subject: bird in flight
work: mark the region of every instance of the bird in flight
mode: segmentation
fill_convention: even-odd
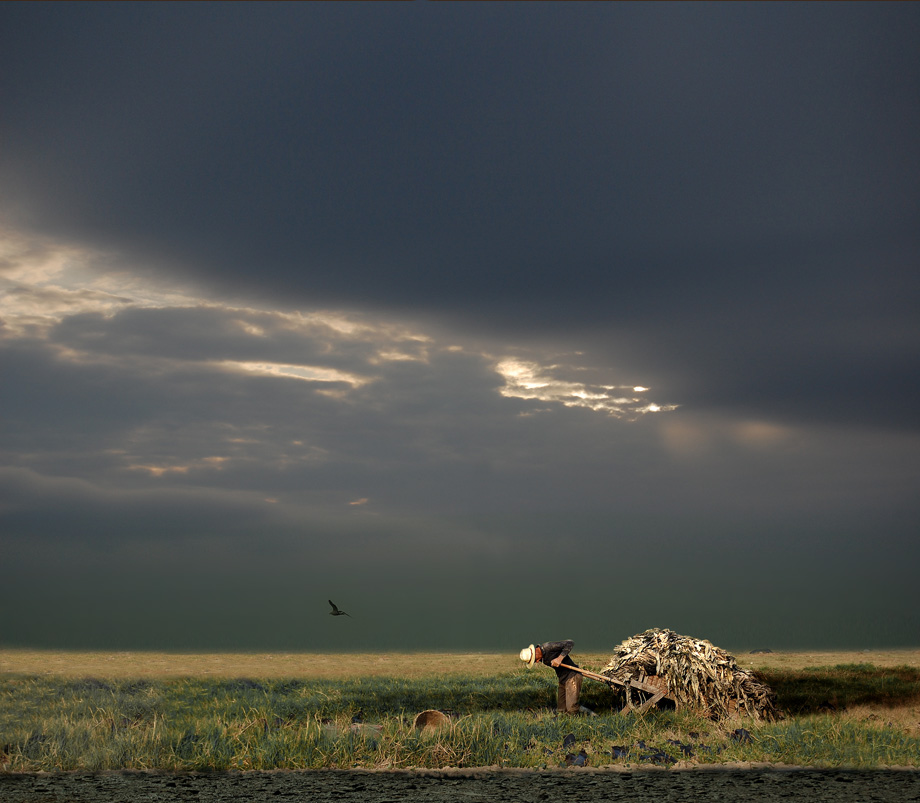
[[[340,610],[331,600],[327,600],[332,608],[332,609],[329,613],[333,616],[339,616],[343,615],[348,616],[351,618],[349,614],[344,611]]]

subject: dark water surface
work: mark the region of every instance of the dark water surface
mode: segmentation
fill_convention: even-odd
[[[578,769],[555,771],[484,770],[411,772],[329,771],[173,774],[129,772],[112,773],[0,774],[0,802],[5,803],[81,803],[197,801],[201,803],[236,801],[368,801],[372,803],[440,801],[482,802],[503,801],[629,801],[633,803],[660,803],[664,801],[795,801],[851,803],[920,801],[920,770],[853,771],[849,770],[774,769],[607,772]]]

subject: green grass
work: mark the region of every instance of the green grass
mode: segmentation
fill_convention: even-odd
[[[885,727],[872,727],[851,721],[842,721],[829,715],[818,715],[790,721],[762,729],[758,735],[758,748],[767,761],[811,766],[849,766],[865,768],[884,766],[920,765],[920,740],[896,729]]]
[[[784,711],[795,715],[838,710],[860,705],[897,705],[920,700],[920,669],[908,666],[879,668],[871,664],[839,664],[832,667],[811,667],[800,670],[765,670],[760,673],[763,678],[776,692]]]
[[[590,766],[645,763],[656,754],[666,766],[683,757],[699,763],[750,761],[822,766],[873,767],[891,765],[920,765],[919,732],[885,722],[885,716],[856,721],[841,718],[839,708],[855,705],[903,706],[920,702],[920,671],[907,667],[880,669],[871,665],[843,665],[810,670],[772,670],[764,675],[791,716],[778,723],[713,723],[682,711],[653,711],[643,717],[617,714],[619,706],[610,688],[586,681],[581,701],[598,712],[598,717],[555,717],[555,679],[548,673],[517,671],[491,677],[406,679],[378,677],[337,681],[318,679],[210,679],[206,678],[111,680],[28,675],[0,675],[0,765],[7,771],[154,769],[175,771],[476,766],[553,767],[564,763],[566,754],[585,750]],[[425,708],[451,711],[451,726],[432,733],[413,729],[414,716]],[[731,729],[744,726],[753,739],[742,743],[731,738]],[[621,746],[627,754],[615,760],[610,750]],[[694,755],[684,756],[677,742],[690,747]],[[565,735],[575,736],[575,745],[562,746]],[[826,705],[833,700],[838,712],[826,712]]]

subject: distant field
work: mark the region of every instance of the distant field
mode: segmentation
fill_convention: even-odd
[[[67,677],[130,678],[208,677],[314,678],[335,679],[366,677],[400,677],[412,679],[434,676],[486,677],[517,670],[521,666],[516,653],[440,653],[436,652],[400,653],[201,653],[70,651],[11,649],[0,649],[0,673],[51,675]],[[868,663],[880,667],[905,666],[920,667],[920,649],[905,650],[810,652],[734,653],[736,660],[744,668],[796,670],[810,667]],[[607,663],[609,654],[576,652],[572,655],[584,668],[599,669]]]
[[[91,652],[0,649],[0,673],[54,675],[64,677],[97,677],[106,679],[192,677],[230,678],[237,677],[344,679],[366,677],[398,677],[413,679],[434,676],[486,677],[513,671],[521,666],[516,654],[460,653],[341,653],[333,654],[283,653],[205,653],[127,652]]]

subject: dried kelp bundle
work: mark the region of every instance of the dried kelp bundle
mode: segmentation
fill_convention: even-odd
[[[623,682],[637,681],[666,690],[667,695],[679,707],[695,708],[715,720],[741,715],[769,721],[779,718],[774,692],[752,673],[738,666],[734,657],[708,641],[680,635],[670,630],[653,628],[625,640],[616,649],[609,663],[601,670],[601,674]]]

